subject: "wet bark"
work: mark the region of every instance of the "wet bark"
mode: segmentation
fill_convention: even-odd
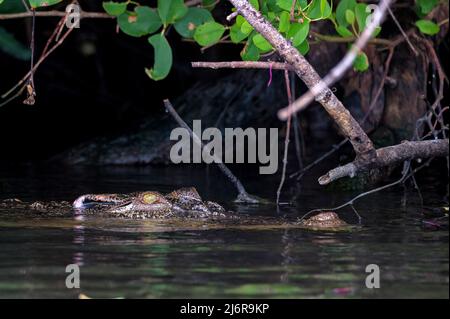
[[[376,158],[372,161],[356,161],[336,168],[330,171],[325,175],[319,178],[319,182],[321,185],[325,185],[343,177],[353,177],[360,172],[375,168],[379,168],[388,166],[408,160],[421,158],[442,157],[448,156],[449,152],[449,139],[441,139],[439,140],[415,141],[416,142],[407,141],[403,143],[396,145],[378,149]]]

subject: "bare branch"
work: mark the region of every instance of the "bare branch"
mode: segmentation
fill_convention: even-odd
[[[48,48],[49,43],[55,36],[58,29],[61,25],[61,20],[55,31],[49,39],[46,46],[39,59],[36,63],[26,75],[7,92],[0,97],[2,98],[6,98],[22,85],[25,83],[36,70],[54,50],[60,46],[68,36],[74,29],[73,28],[69,28],[54,45],[50,48]],[[7,104],[4,101],[0,106]],[[13,99],[8,99],[8,102],[12,100]],[[21,92],[23,91],[23,87],[20,91]],[[63,16],[62,20],[65,18]]]
[[[229,21],[233,20],[235,18],[240,14],[238,13],[240,12],[236,11],[232,13],[226,17],[226,20]]]
[[[305,83],[310,89],[321,82],[321,78],[310,64],[298,51],[292,44],[288,41],[274,28],[270,22],[265,19],[261,13],[257,11],[245,0],[229,0],[236,8],[240,13],[254,28],[258,32],[269,42],[283,59],[293,67],[296,73]],[[349,138],[358,157],[369,158],[375,156],[375,150],[371,141],[358,123],[328,87],[327,87],[316,98],[335,121],[345,136]]]
[[[287,164],[288,160],[287,161],[289,147],[290,137],[291,121],[291,117],[289,117],[287,121],[284,148],[283,165],[282,170],[282,174],[280,182],[277,190],[276,197],[276,202],[278,206],[280,202],[279,200],[280,200],[281,191],[285,181]],[[292,103],[293,101],[292,94],[291,85],[289,77],[289,73],[286,69],[284,73],[286,89],[288,99],[288,103]]]
[[[359,172],[375,168],[379,168],[399,163],[408,160],[420,158],[441,157],[448,156],[449,150],[449,139],[440,139],[438,140],[414,141],[407,141],[397,145],[381,148],[377,150],[377,157],[371,161],[358,161],[358,160],[336,168],[330,171],[325,175],[319,178],[319,184],[324,185],[328,184],[340,178],[348,176],[353,177]]]
[[[80,11],[80,18],[103,18],[112,19],[116,17],[111,16],[104,12],[92,12]],[[28,11],[26,12],[15,13],[5,14],[0,14],[0,20],[15,19],[23,18],[32,17],[32,11]],[[36,17],[63,17],[67,14],[65,11],[52,10],[48,11],[36,11]]]
[[[218,159],[214,154],[210,154],[219,168],[229,180],[233,183],[236,188],[238,192],[238,196],[236,201],[240,202],[251,203],[258,203],[263,200],[253,195],[248,194],[243,185],[240,181],[222,161],[219,157]],[[164,104],[166,109],[179,125],[187,130],[191,136],[195,143],[201,146],[203,150],[204,145],[201,140],[178,114],[168,99],[165,99]]]
[[[293,72],[294,68],[288,64],[279,62],[273,62],[251,61],[230,61],[228,62],[192,62],[191,64],[193,68],[204,68],[219,69],[223,68],[242,69],[262,69],[283,70],[289,70]]]
[[[405,40],[409,46],[416,57],[419,55],[419,54],[411,42],[408,35],[406,33],[403,29],[398,20],[390,8],[388,8],[389,13],[393,20],[400,31]]]

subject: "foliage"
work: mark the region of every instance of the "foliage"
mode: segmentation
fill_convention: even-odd
[[[62,1],[63,0],[29,0],[29,3],[32,8],[46,7],[49,6],[56,4]]]
[[[415,24],[422,33],[429,35],[434,35],[438,33],[440,29],[438,25],[435,23],[429,20],[417,20]]]
[[[215,21],[211,12],[217,4],[217,0],[203,0],[199,7],[187,7],[184,0],[158,0],[156,9],[145,5],[143,1],[119,0],[103,2],[103,9],[110,15],[116,17],[120,30],[131,37],[148,37],[148,41],[154,50],[154,65],[150,70],[146,69],[147,74],[154,80],[164,79],[169,73],[172,65],[172,51],[166,36],[169,29],[173,27],[180,36],[187,39],[191,39],[203,47],[215,45],[225,37],[229,37],[232,43],[243,44],[241,56],[244,61],[257,61],[261,56],[274,50],[268,41],[255,31],[252,26],[239,14],[231,25],[225,25]],[[348,38],[349,42],[359,36],[364,29],[373,11],[372,7],[361,0],[342,0],[338,1],[328,0],[249,0],[252,6],[263,14],[277,29],[284,36],[305,56],[310,49],[309,38],[312,23],[322,20],[327,20],[332,23],[336,31],[336,37]],[[439,26],[430,20],[423,19],[432,9],[438,5],[439,0],[416,0],[416,13],[420,19],[416,23],[417,28],[424,34],[433,35],[439,32]],[[0,42],[0,48],[16,56],[24,56],[24,52],[16,45],[11,45],[11,37],[7,37],[8,45],[5,40]],[[354,69],[361,72],[367,70],[370,62],[364,52],[360,52],[354,63]],[[29,4],[34,8],[45,7],[62,2],[62,0],[29,0]],[[22,1],[8,1],[0,0],[0,13],[3,7]],[[377,27],[374,36],[378,35],[381,29]]]
[[[440,29],[439,25],[430,20],[422,19],[423,18],[428,14],[439,4],[439,0],[416,0],[416,12],[419,18],[421,19],[417,20],[415,24],[421,33],[428,35],[434,35],[439,33]]]
[[[6,30],[0,26],[0,50],[1,50],[20,60],[29,60],[31,55],[30,50],[21,43],[15,39],[13,35]]]
[[[242,16],[238,15],[230,26],[216,22],[210,12],[215,1],[203,1],[202,7],[196,7],[188,8],[182,0],[159,0],[155,9],[140,5],[134,1],[104,2],[103,7],[107,13],[117,18],[120,29],[128,35],[137,37],[150,36],[149,40],[155,51],[155,59],[153,68],[145,71],[152,79],[159,80],[168,75],[172,63],[171,59],[172,55],[169,43],[165,37],[166,31],[172,26],[184,38],[192,39],[202,47],[212,46],[220,42],[224,35],[234,43],[244,45],[241,54],[242,59],[248,61],[255,61],[260,59],[261,55],[273,51],[272,46],[264,37],[256,32],[253,28]],[[308,38],[312,23],[322,20],[330,20],[334,25],[339,36],[353,38],[359,35],[364,29],[367,19],[371,13],[366,3],[359,3],[355,0],[341,0],[333,12],[333,2],[326,0],[298,0],[293,7],[293,0],[249,0],[252,6],[263,14],[278,30],[281,34],[291,41],[301,54],[306,55],[310,49]],[[362,51],[354,63],[355,70],[362,71],[368,69],[368,58]],[[159,37],[154,37],[157,32],[161,33]]]

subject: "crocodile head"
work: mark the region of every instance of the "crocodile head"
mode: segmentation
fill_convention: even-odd
[[[328,211],[322,212],[316,215],[304,220],[300,220],[300,226],[307,229],[318,230],[342,230],[350,226],[346,222],[339,218],[339,216],[335,212]]]
[[[114,194],[88,194],[81,196],[74,202],[73,206],[76,210],[87,213],[92,212],[121,217],[136,218],[160,218],[183,217],[201,218],[216,217],[224,217],[225,208],[216,203],[202,200],[195,188],[191,187],[176,190],[166,195],[153,191],[148,191],[122,195]]]

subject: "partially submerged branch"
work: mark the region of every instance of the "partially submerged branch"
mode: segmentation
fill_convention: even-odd
[[[280,197],[282,188],[284,184],[285,180],[287,164],[288,160],[287,161],[289,147],[290,137],[291,121],[291,117],[289,117],[287,121],[286,127],[286,131],[284,148],[283,165],[282,170],[282,174],[279,186],[277,190],[276,202],[278,206],[280,202]],[[289,73],[286,69],[284,73],[286,89],[288,100],[288,102],[290,105],[293,101],[292,90],[290,81],[289,77]]]
[[[448,156],[449,152],[449,139],[440,139],[438,140],[414,141],[407,141],[397,145],[382,148],[378,149],[376,158],[371,161],[360,161],[356,160],[343,166],[335,168],[319,178],[319,182],[321,185],[325,185],[343,177],[354,177],[357,173],[371,169],[389,166],[409,160],[421,158],[442,157]]]
[[[250,203],[259,203],[265,200],[259,198],[248,193],[243,185],[240,181],[222,161],[213,154],[211,154],[215,162],[219,168],[229,180],[233,183],[236,188],[238,192],[237,202]],[[187,130],[191,136],[195,143],[199,144],[203,150],[204,145],[201,140],[178,114],[168,99],[165,99],[164,104],[166,109],[179,125]]]

